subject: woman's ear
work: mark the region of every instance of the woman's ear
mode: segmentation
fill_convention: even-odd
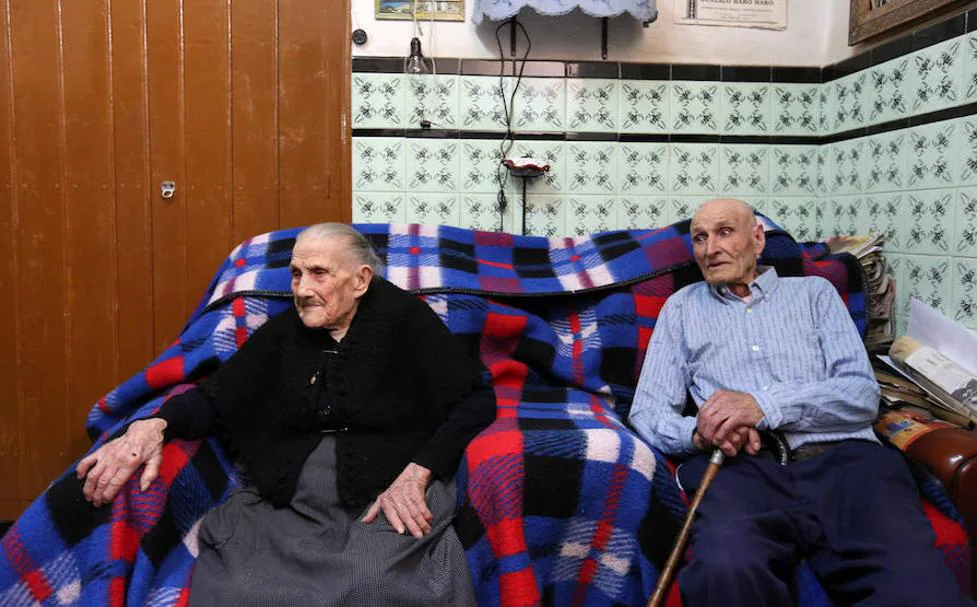
[[[360,266],[355,275],[354,288],[354,296],[358,298],[362,297],[366,292],[372,280],[374,273],[371,266],[365,264]]]

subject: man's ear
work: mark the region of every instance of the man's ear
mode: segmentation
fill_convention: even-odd
[[[753,228],[754,232],[755,246],[755,253],[758,258],[761,254],[765,246],[765,234],[764,225],[758,221]]]
[[[359,298],[365,294],[372,280],[374,273],[372,267],[364,264],[359,267],[354,277],[354,297]]]

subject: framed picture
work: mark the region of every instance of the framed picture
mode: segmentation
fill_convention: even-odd
[[[415,18],[418,20],[465,21],[465,7],[464,0],[375,0],[375,18],[391,20],[411,20]]]
[[[916,23],[927,17],[951,6],[963,4],[966,0],[850,0],[849,45],[853,45],[896,29]]]

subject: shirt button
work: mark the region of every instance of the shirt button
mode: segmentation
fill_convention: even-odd
[[[760,349],[759,345],[754,345],[750,348],[755,352],[758,352]]]
[[[769,390],[769,386],[767,385],[766,385],[762,387],[762,391],[767,391]]]
[[[746,311],[748,314],[752,314],[753,310],[752,307],[748,307],[746,310]]]

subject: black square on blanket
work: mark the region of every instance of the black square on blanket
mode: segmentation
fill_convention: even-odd
[[[556,276],[549,258],[549,249],[543,248],[534,248],[514,247],[512,253],[514,271],[521,277],[528,278],[551,278]]]
[[[445,238],[439,240],[439,262],[442,267],[448,269],[453,269],[476,275],[478,268],[475,258],[475,245]]]
[[[613,233],[604,234],[593,237],[592,241],[600,253],[601,257],[604,261],[610,261],[625,254],[640,248],[640,245],[628,234],[624,232],[611,232]]]
[[[575,515],[581,490],[581,486],[585,464],[584,460],[530,454],[526,453],[524,457],[525,474],[524,483],[524,515],[563,518],[568,518]]]

